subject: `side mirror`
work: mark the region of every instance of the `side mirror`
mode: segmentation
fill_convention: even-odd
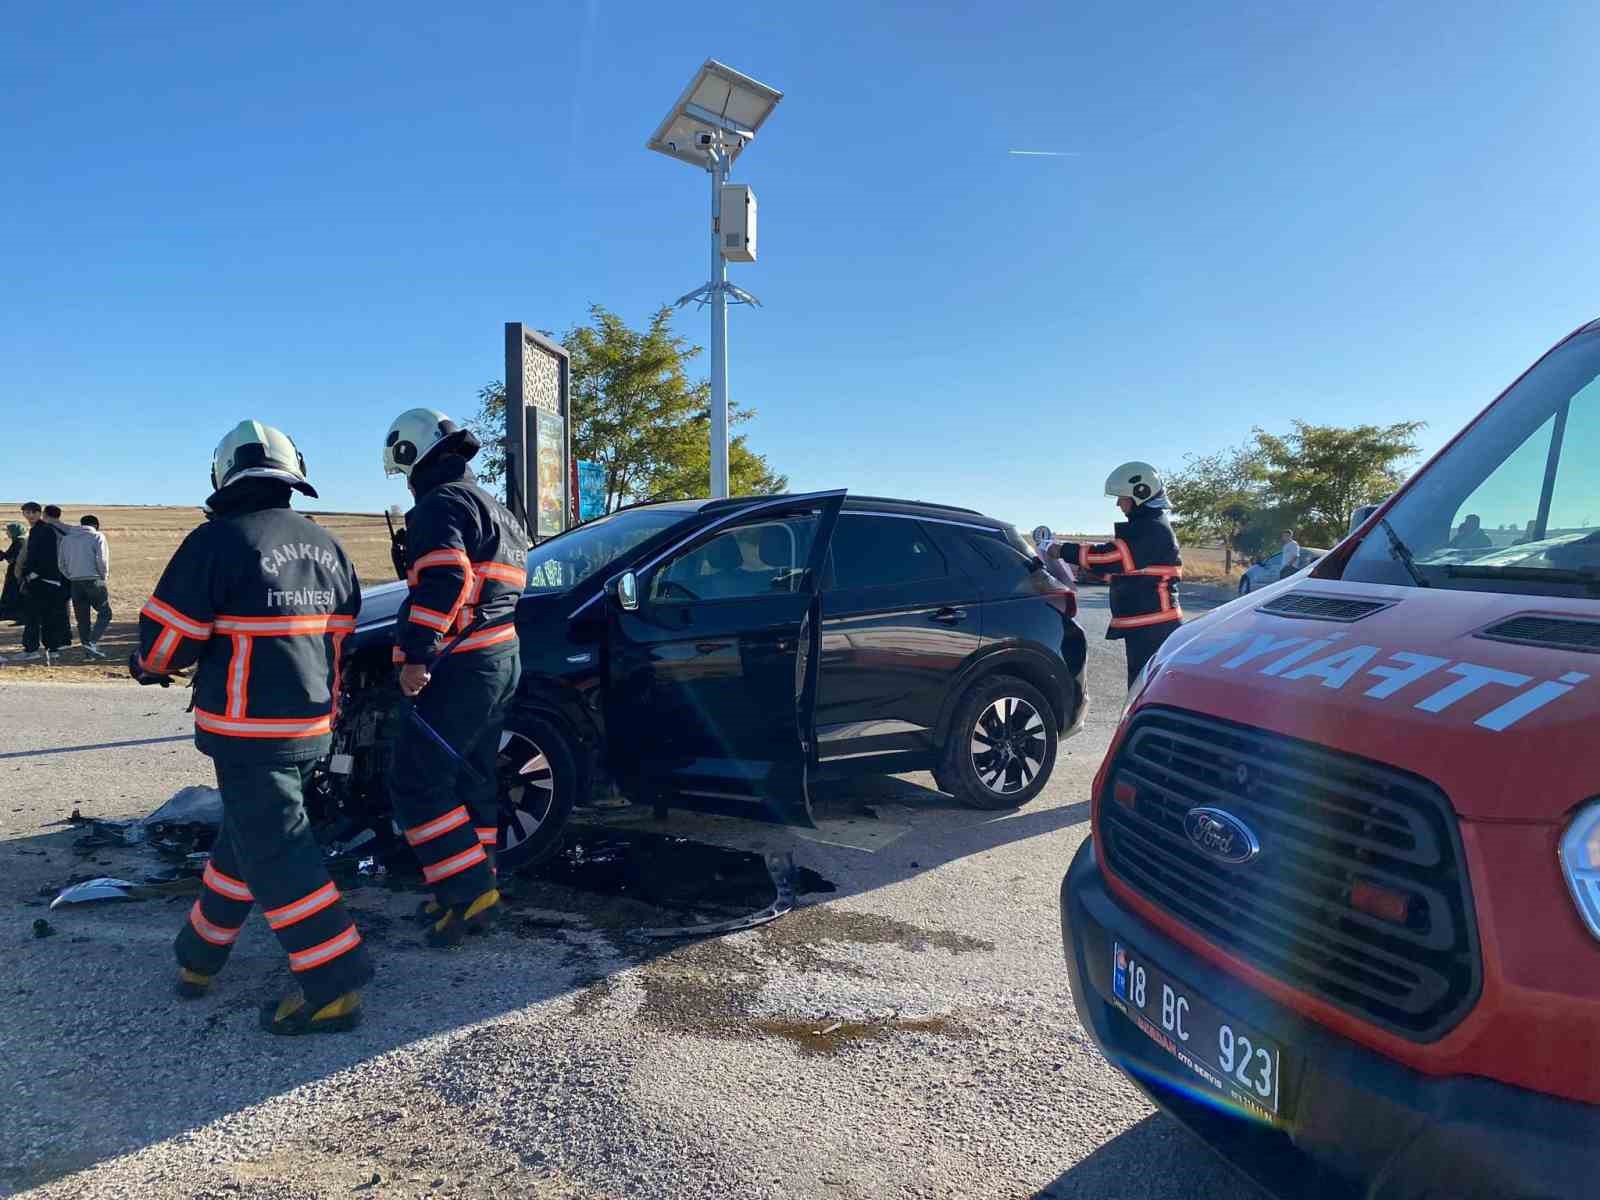
[[[639,606],[638,583],[636,575],[631,569],[616,577],[609,585],[612,596],[620,607],[626,611],[636,611]]]

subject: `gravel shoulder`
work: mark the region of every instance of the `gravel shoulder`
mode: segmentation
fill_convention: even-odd
[[[829,789],[818,810],[887,831],[875,853],[760,827],[750,842],[788,850],[838,890],[761,929],[696,943],[646,941],[635,934],[664,915],[635,901],[523,882],[503,930],[452,957],[424,952],[404,919],[417,897],[373,886],[350,896],[379,965],[366,1023],[352,1036],[278,1041],[256,1031],[255,1006],[287,984],[280,955],[259,921],[250,923],[213,997],[185,1004],[172,997],[170,940],[189,904],[181,898],[49,912],[46,895],[70,875],[149,867],[135,851],[75,853],[76,831],[53,825],[77,806],[89,816],[137,816],[210,772],[185,739],[187,725],[181,693],[91,684],[0,686],[0,930],[13,964],[0,988],[0,1092],[15,1098],[0,1132],[0,1193],[47,1197],[531,1196],[536,1197],[1239,1197],[1249,1190],[1147,1104],[1094,1050],[1074,1016],[1062,962],[1056,889],[1087,830],[1089,788],[1121,700],[1121,649],[1104,643],[1104,590],[1084,591],[1094,711],[1041,798],[1013,815],[957,809],[921,775]],[[666,829],[698,836],[712,824],[675,812]],[[42,917],[56,932],[36,939],[31,926]]]

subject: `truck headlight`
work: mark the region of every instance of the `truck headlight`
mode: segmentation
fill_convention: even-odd
[[[1586,804],[1576,813],[1561,838],[1559,853],[1563,873],[1579,913],[1592,935],[1600,940],[1600,800]]]

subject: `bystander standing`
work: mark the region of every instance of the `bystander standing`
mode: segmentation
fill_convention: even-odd
[[[62,539],[59,553],[60,567],[69,584],[71,606],[76,619],[79,638],[86,656],[103,659],[108,656],[100,650],[99,642],[114,617],[108,594],[109,551],[95,515],[85,515]]]

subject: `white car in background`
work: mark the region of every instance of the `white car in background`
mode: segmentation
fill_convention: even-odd
[[[1258,559],[1242,574],[1237,594],[1244,595],[1278,580],[1281,572],[1283,553],[1281,549],[1265,559]],[[1302,547],[1295,566],[1296,570],[1304,568],[1316,562],[1328,552],[1323,549]]]

